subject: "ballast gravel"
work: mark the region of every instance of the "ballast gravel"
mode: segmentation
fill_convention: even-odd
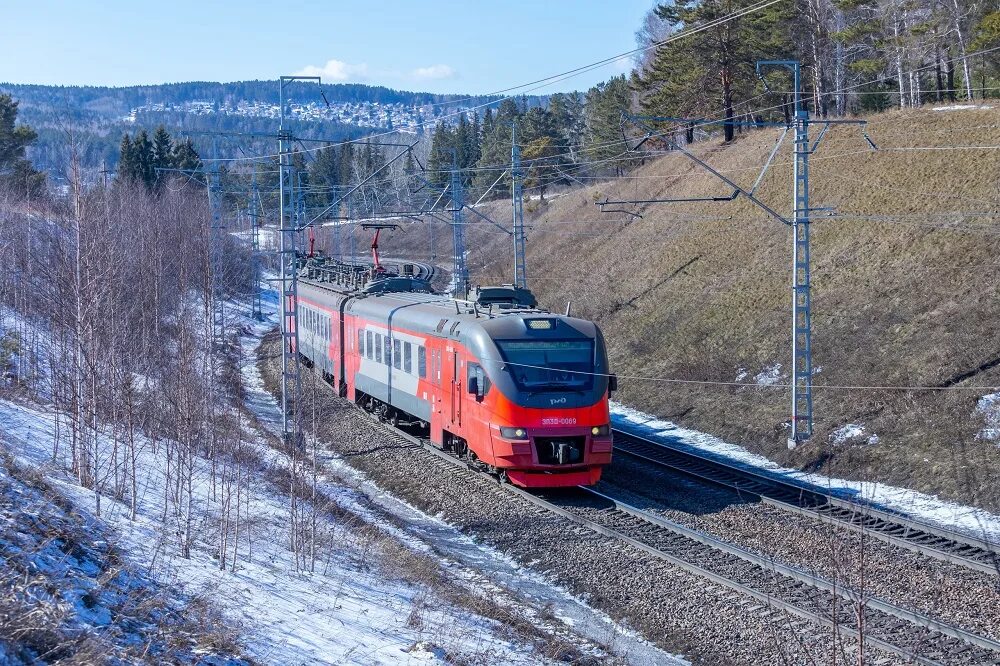
[[[804,570],[860,592],[1000,641],[1000,575],[990,575],[947,562],[927,557],[857,532],[797,515],[708,484],[704,484],[622,454],[606,472],[597,490],[683,525],[704,532],[755,553]]]
[[[769,608],[756,601],[673,566],[628,545],[603,537],[543,510],[484,477],[450,465],[420,447],[400,442],[347,401],[338,398],[308,372],[303,372],[304,400],[316,399],[316,412],[307,404],[305,413],[318,413],[317,434],[322,444],[385,490],[428,513],[439,516],[480,542],[503,552],[584,599],[620,623],[631,628],[666,651],[682,654],[694,663],[716,665],[857,663],[857,643],[842,635],[836,639],[831,631]],[[274,342],[261,345],[262,376],[273,392],[279,375]],[[904,660],[865,648],[865,664],[902,664]]]

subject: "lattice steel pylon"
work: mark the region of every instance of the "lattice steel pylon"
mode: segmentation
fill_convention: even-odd
[[[812,436],[813,424],[811,325],[810,209],[808,160],[810,151],[809,140],[809,113],[801,107],[801,92],[799,86],[799,64],[794,62],[795,88],[795,116],[794,161],[793,270],[792,363],[791,374],[793,379],[791,432],[789,441],[792,446]]]
[[[527,288],[526,265],[526,242],[524,230],[523,211],[523,180],[524,176],[520,160],[520,148],[517,141],[517,126],[515,121],[512,125],[512,164],[511,169],[512,185],[513,232],[514,254],[514,283],[516,287]]]
[[[252,317],[259,321],[263,320],[261,285],[262,276],[260,238],[260,217],[258,210],[260,203],[259,191],[256,176],[256,170],[253,171],[248,206],[248,218],[251,228],[251,253],[253,283],[252,302]]]
[[[216,354],[220,354],[224,351],[226,342],[225,326],[224,261],[224,239],[226,228],[222,213],[222,197],[218,158],[217,142],[213,141],[213,167],[207,172],[207,190],[211,213],[210,244],[212,336],[213,348]]]
[[[299,412],[301,392],[301,380],[298,356],[297,295],[297,271],[298,267],[297,230],[295,225],[293,175],[290,160],[291,134],[282,128],[279,132],[279,242],[278,252],[282,351],[281,360],[282,388],[282,425],[285,444],[297,447],[301,445],[301,434]]]
[[[339,217],[339,210],[334,212],[335,218],[333,222],[332,236],[333,236],[332,242],[331,255],[334,261],[340,261],[343,255],[341,243],[341,225],[343,221]],[[335,200],[337,196],[337,191],[335,188],[333,195]]]
[[[301,375],[298,355],[297,292],[298,253],[297,248],[298,220],[291,155],[294,137],[285,127],[285,106],[284,83],[299,80],[321,81],[319,77],[296,76],[281,76],[279,80],[279,120],[278,143],[279,169],[279,246],[278,250],[279,276],[280,325],[282,346],[281,364],[282,412],[283,439],[286,445],[301,449],[304,445],[301,426]]]
[[[647,134],[628,151],[635,151],[652,137],[658,137],[674,150],[692,161],[733,189],[729,196],[711,196],[687,198],[662,198],[642,200],[613,200],[609,198],[596,203],[605,212],[631,212],[620,208],[606,209],[611,205],[730,201],[742,196],[773,218],[792,227],[792,369],[792,413],[788,446],[793,449],[799,442],[809,439],[813,433],[812,362],[811,332],[810,220],[813,212],[826,209],[812,207],[809,198],[809,157],[817,148],[828,129],[834,125],[859,125],[866,141],[873,151],[878,149],[865,130],[867,120],[811,120],[803,103],[799,62],[790,60],[757,61],[758,76],[764,67],[773,66],[787,68],[794,77],[794,124],[755,120],[739,124],[751,127],[779,127],[783,130],[754,184],[749,189],[740,185],[672,138],[679,130],[659,132],[647,125],[646,121],[680,123],[687,133],[700,126],[737,124],[732,118],[723,121],[656,116],[635,116],[623,114],[623,118],[644,129]],[[755,195],[787,132],[794,127],[793,209],[791,217],[785,217]],[[814,122],[823,126],[816,138],[810,142],[809,127]]]
[[[350,245],[351,265],[357,265],[357,252],[355,231],[356,227],[354,220],[354,206],[353,201],[349,198],[347,202],[347,211],[351,226],[350,235]]]
[[[791,405],[792,409],[791,430],[788,440],[788,448],[794,448],[798,443],[811,437],[813,432],[812,363],[810,224],[809,155],[815,147],[809,144],[809,111],[802,105],[801,69],[799,61],[778,60],[774,61],[759,61],[756,67],[759,74],[762,67],[773,66],[788,68],[793,76],[794,142],[793,192],[791,225],[793,242],[792,299],[792,363],[791,370],[792,388]]]
[[[464,298],[468,295],[469,277],[466,265],[464,234],[464,192],[462,182],[462,175],[458,167],[457,156],[457,151],[453,151],[453,164],[451,178],[452,217],[454,256],[453,281],[454,285],[453,296],[457,298]]]

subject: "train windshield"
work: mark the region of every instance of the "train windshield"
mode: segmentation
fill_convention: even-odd
[[[496,341],[502,356],[519,389],[529,392],[564,391],[586,391],[593,387],[594,357],[593,340],[540,340],[520,341]]]

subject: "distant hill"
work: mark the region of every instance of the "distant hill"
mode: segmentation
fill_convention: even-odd
[[[143,127],[151,129],[162,123],[172,133],[222,131],[267,134],[278,128],[278,81],[242,81],[229,83],[193,82],[122,87],[62,86],[0,83],[0,92],[11,94],[20,104],[19,121],[36,128],[40,138],[29,154],[37,167],[49,171],[57,182],[68,161],[68,136],[72,133],[85,168],[115,167],[121,135]],[[359,137],[376,130],[397,129],[420,134],[423,124],[457,110],[478,108],[500,102],[502,98],[477,95],[443,95],[395,90],[386,87],[357,84],[321,85],[299,81],[286,87],[286,115],[298,136],[310,139],[326,138],[335,141]],[[265,151],[271,142],[263,138],[252,140],[219,140],[220,156],[231,156],[238,148]],[[204,156],[212,143],[205,137],[193,137]],[[544,103],[544,97],[526,97],[528,106]]]

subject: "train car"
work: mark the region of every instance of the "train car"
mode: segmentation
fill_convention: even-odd
[[[432,292],[428,283],[415,277],[387,277],[364,284],[354,276],[343,277],[345,272],[313,267],[304,270],[298,288],[299,353],[343,396],[393,424],[421,429],[434,445],[471,460],[521,487],[552,487],[596,484],[612,453],[608,398],[617,381],[609,371],[603,335],[593,322],[539,310],[529,292],[509,286],[479,290],[476,300],[457,300]]]

